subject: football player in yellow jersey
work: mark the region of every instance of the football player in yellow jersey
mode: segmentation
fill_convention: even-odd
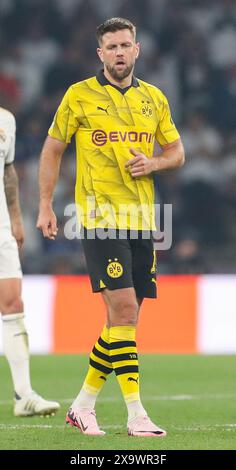
[[[75,197],[83,233],[83,244],[93,291],[101,292],[107,308],[107,322],[90,355],[89,369],[81,390],[69,409],[66,418],[67,423],[77,427],[85,434],[100,435],[105,434],[98,426],[94,409],[97,397],[109,374],[114,370],[127,406],[128,416],[128,434],[132,436],[165,436],[166,432],[151,421],[140,400],[138,356],[135,338],[139,310],[144,297],[156,297],[155,262],[151,232],[154,227],[154,198],[153,173],[181,167],[184,162],[184,152],[180,137],[172,120],[167,99],[159,89],[133,76],[135,62],[139,55],[139,45],[135,39],[136,33],[135,26],[128,20],[120,18],[111,18],[97,28],[98,47],[97,51],[104,68],[96,76],[72,85],[65,94],[55,116],[42,150],[39,175],[40,197],[40,208],[37,226],[47,238],[54,240],[57,234],[57,219],[52,207],[54,189],[58,178],[62,155],[74,134],[76,139],[77,173]],[[152,155],[156,139],[163,149],[158,157]],[[93,316],[97,312],[87,312]]]

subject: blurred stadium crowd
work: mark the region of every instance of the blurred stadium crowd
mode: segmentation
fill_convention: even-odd
[[[144,0],[35,0],[0,0],[0,104],[14,112],[17,120],[16,164],[19,176],[21,201],[26,230],[26,238],[23,268],[25,273],[57,273],[62,274],[87,272],[79,240],[65,240],[63,229],[65,222],[64,207],[74,201],[75,161],[73,144],[63,158],[61,177],[56,191],[55,206],[60,228],[57,242],[45,241],[35,227],[38,201],[37,186],[37,169],[40,150],[56,109],[65,91],[69,85],[95,74],[99,67],[96,51],[97,46],[95,36],[96,26],[111,16],[127,17],[136,24],[142,53],[136,67],[136,76],[161,88],[167,95],[173,112],[173,116],[185,144],[187,162],[181,171],[159,176],[156,185],[157,199],[161,204],[173,203],[173,249],[159,252],[159,273],[236,273],[236,99],[236,0]]]

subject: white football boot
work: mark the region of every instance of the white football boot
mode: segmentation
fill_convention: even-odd
[[[39,415],[44,416],[48,416],[53,415],[59,410],[60,406],[59,402],[46,400],[35,392],[33,390],[28,396],[19,397],[16,393],[14,400],[14,416],[19,416],[23,417]]]

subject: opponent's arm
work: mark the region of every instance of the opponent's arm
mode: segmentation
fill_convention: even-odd
[[[127,162],[126,167],[130,169],[130,172],[133,177],[135,177],[147,175],[153,172],[159,172],[171,170],[183,166],[185,159],[185,155],[183,145],[180,138],[172,143],[167,144],[162,147],[162,152],[157,156],[150,158],[146,157],[143,153],[139,152],[135,149],[130,149],[131,154],[135,157]]]
[[[5,165],[4,170],[4,185],[6,197],[7,205],[11,223],[12,233],[16,240],[19,248],[21,248],[24,242],[25,237],[23,224],[20,205],[19,199],[18,178],[13,162]]]
[[[49,136],[45,140],[40,159],[39,172],[39,187],[40,193],[39,214],[37,222],[37,228],[42,230],[44,237],[54,240],[57,233],[57,219],[52,207],[54,190],[59,176],[61,161],[62,156],[67,146],[67,144]]]

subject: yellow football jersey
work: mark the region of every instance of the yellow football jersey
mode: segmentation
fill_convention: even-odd
[[[152,157],[155,139],[162,145],[173,142],[179,139],[179,135],[172,120],[167,99],[159,89],[145,82],[133,77],[131,86],[123,89],[111,84],[100,70],[97,76],[88,79],[74,84],[67,90],[57,111],[49,131],[49,135],[65,143],[70,143],[72,137],[75,133],[77,161],[77,172],[75,194],[78,215],[81,223],[87,228],[104,227],[125,229],[146,230],[155,229],[154,192],[153,175],[138,177],[134,178],[125,167],[126,162],[134,157],[130,152],[130,148],[134,148],[142,152],[148,157]]]

